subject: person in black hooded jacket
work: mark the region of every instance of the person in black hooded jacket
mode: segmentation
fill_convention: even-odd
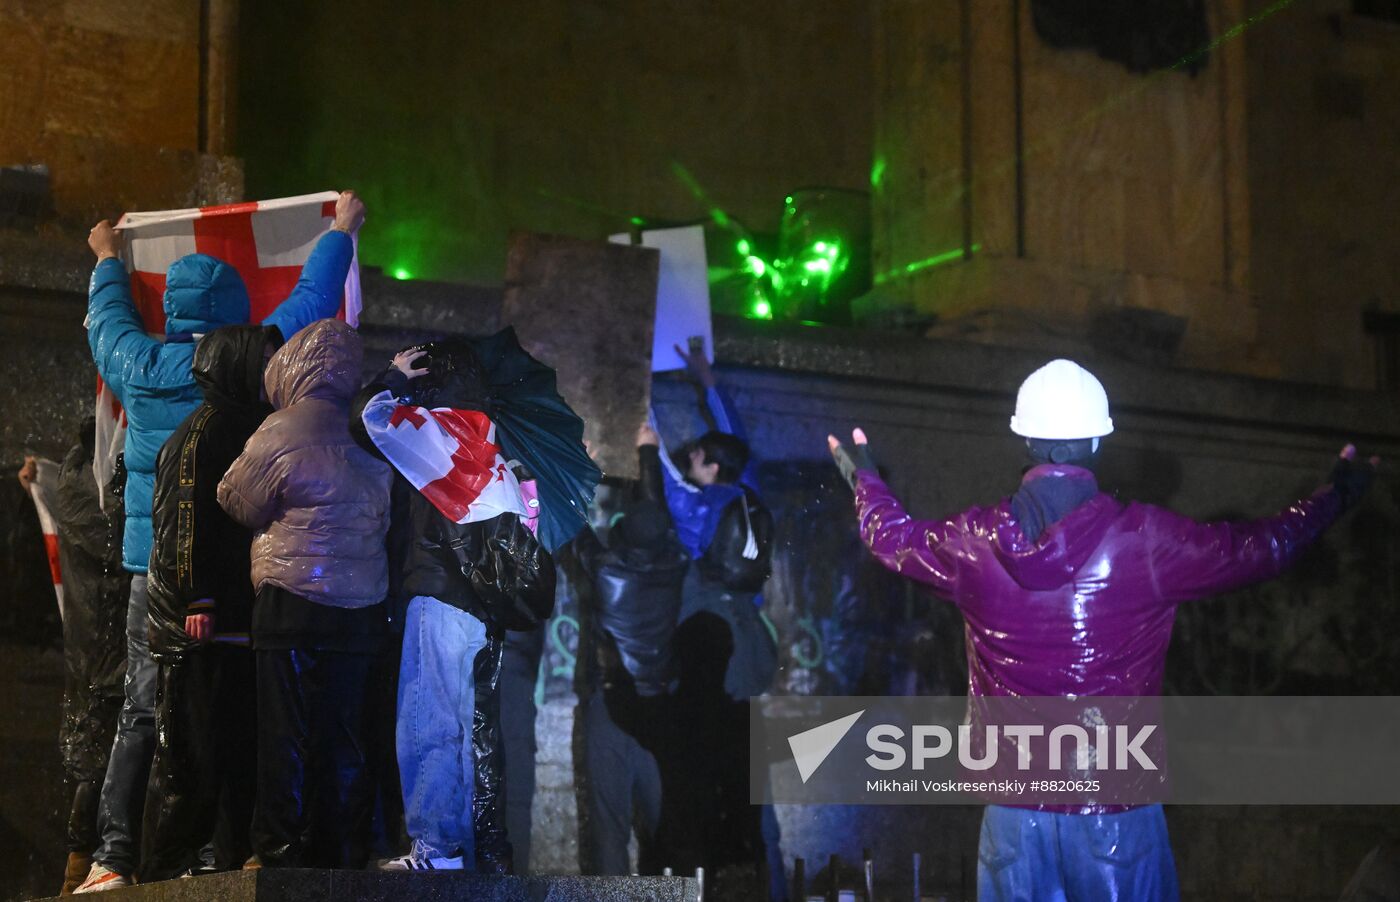
[[[147,800],[142,882],[173,877],[201,867],[200,850],[213,839],[215,869],[239,868],[250,854],[249,833],[255,790],[255,676],[249,637],[254,595],[250,572],[252,532],[224,513],[215,496],[220,480],[271,409],[262,393],[264,365],[283,340],[278,328],[252,325],[219,328],[200,339],[191,368],[205,400],[175,431],[159,451],[152,512],[153,542],[148,574],[148,638],[152,656],[159,666],[156,703],[157,745]]]
[[[668,788],[689,777],[669,766],[674,739],[668,727],[672,713],[669,694],[678,675],[672,640],[682,604],[682,589],[692,558],[677,536],[664,496],[658,438],[650,426],[642,425],[637,436],[640,478],[635,495],[615,518],[604,542],[587,528],[570,543],[570,564],[576,562],[583,578],[578,580],[580,627],[577,682],[590,833],[584,848],[588,874],[624,875],[630,872],[628,846],[631,832],[637,832],[640,873],[658,873],[667,864],[666,851],[656,841]]]

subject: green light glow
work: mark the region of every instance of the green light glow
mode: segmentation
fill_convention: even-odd
[[[823,241],[818,241],[813,244],[813,250],[819,253],[825,253],[827,250],[827,244]]]
[[[739,255],[747,257],[751,254],[751,247],[750,242],[744,239],[740,239],[736,245],[736,249]]]
[[[630,225],[641,227],[645,225],[645,218],[638,216],[633,216],[629,218]]]
[[[765,274],[768,268],[766,263],[760,258],[751,254],[745,261],[745,269],[750,273],[757,278],[762,278]]]
[[[896,279],[927,269],[962,260],[981,250],[981,245],[976,243],[965,253],[963,248],[958,248],[930,256],[921,260],[914,261],[904,265],[876,275],[873,280],[874,284],[879,284]]]
[[[870,172],[870,183],[872,187],[876,189],[880,188],[885,174],[887,162],[882,156],[875,159]]]
[[[393,269],[391,274],[394,279],[399,280],[409,280],[413,278],[409,270],[402,267],[398,267]]]
[[[809,272],[830,272],[831,268],[830,260],[825,259],[816,259],[807,261],[803,266]]]
[[[755,317],[763,319],[772,319],[772,313],[771,306],[767,300],[760,300],[754,306],[753,310]]]

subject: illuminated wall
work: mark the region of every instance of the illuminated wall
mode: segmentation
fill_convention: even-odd
[[[250,194],[273,195],[352,185],[364,191],[372,210],[361,251],[365,262],[407,275],[498,283],[503,275],[507,232],[511,227],[597,237],[628,228],[630,217],[682,221],[702,219],[717,207],[757,230],[776,231],[786,193],[804,185],[865,186],[869,166],[871,86],[869,7],[863,3],[657,3],[638,0],[517,4],[385,3],[362,0],[333,4],[299,4],[246,0],[243,4],[240,154],[247,160]]]
[[[241,169],[227,154],[225,138],[230,106],[228,71],[232,50],[233,0],[212,0],[206,3],[130,3],[102,0],[69,3],[40,3],[0,0],[0,166],[42,164],[48,167],[55,213],[62,225],[87,227],[99,217],[112,217],[127,209],[158,209],[229,200],[241,192]]]

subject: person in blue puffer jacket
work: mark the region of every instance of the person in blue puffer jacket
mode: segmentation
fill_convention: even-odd
[[[163,307],[166,318],[165,340],[149,336],[133,301],[128,274],[120,259],[121,235],[105,219],[91,231],[88,242],[98,259],[90,280],[86,329],[96,368],[126,411],[128,427],[124,456],[127,473],[123,567],[133,574],[127,618],[128,659],[124,702],[99,804],[98,827],[101,839],[89,877],[76,892],[88,892],[128,885],[140,855],[138,836],[154,742],[155,665],[148,652],[146,574],[151,551],[151,507],[156,457],[163,443],[203,399],[191,373],[195,344],[201,336],[221,326],[247,323],[251,305],[242,278],[232,266],[206,254],[191,254],[174,261],[167,273]],[[365,205],[353,192],[345,191],[337,200],[332,230],[322,237],[306,262],[295,289],[261,324],[276,327],[287,340],[308,324],[337,314],[353,253],[352,234],[364,220]]]

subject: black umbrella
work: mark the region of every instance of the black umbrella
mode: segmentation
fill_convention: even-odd
[[[496,436],[507,458],[520,461],[537,483],[540,508],[538,538],[551,553],[574,537],[584,525],[602,472],[589,456],[583,444],[584,423],[557,392],[556,372],[523,350],[512,326],[490,336],[482,338],[453,338],[424,347],[432,357],[434,346],[449,351],[459,343],[471,348],[481,365],[481,372],[472,374],[483,382],[484,410],[496,427]]]

